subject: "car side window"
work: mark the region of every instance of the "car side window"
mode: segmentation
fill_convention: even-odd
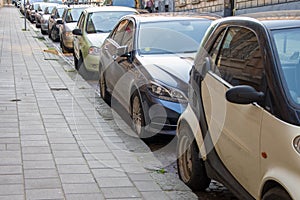
[[[127,21],[129,20],[124,20],[120,22],[117,27],[114,31],[111,37],[113,40],[121,46],[121,42],[123,38],[125,31],[126,33],[126,28],[129,22]]]
[[[81,31],[85,30],[83,28],[85,15],[82,13],[80,16],[79,20],[78,21],[78,28],[82,30]]]
[[[128,48],[129,53],[131,50],[132,52],[133,45],[134,29],[134,25],[132,21],[130,21],[126,27],[124,33],[122,41],[121,40],[120,46],[125,46],[125,44]]]
[[[234,86],[239,85],[249,85],[260,91],[261,87],[262,79],[264,71],[263,64],[263,58],[259,44],[258,40],[254,32],[248,29],[239,27],[230,27],[226,33],[220,48],[219,54],[215,60],[216,68],[216,72],[223,79],[229,83]]]

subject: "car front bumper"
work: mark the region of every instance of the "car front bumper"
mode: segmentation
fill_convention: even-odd
[[[94,72],[98,72],[99,70],[99,56],[97,55],[90,55],[88,54],[84,59],[85,68],[89,71]]]
[[[150,125],[148,126],[147,127],[147,131],[152,132],[171,135],[175,135],[176,133],[177,123],[178,119],[183,111],[184,111],[187,105],[186,103],[173,102],[165,100],[160,99],[148,93],[145,93],[142,98],[143,103],[143,107],[146,123]]]

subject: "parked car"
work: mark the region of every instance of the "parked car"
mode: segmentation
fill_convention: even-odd
[[[74,48],[74,59],[75,67],[78,71],[80,67],[81,69],[82,75],[85,76],[89,74],[88,72],[98,72],[99,60],[99,51],[100,47],[105,39],[107,37],[118,21],[123,15],[138,13],[135,9],[126,7],[112,6],[104,6],[102,7],[98,7],[88,8],[83,11],[79,19],[77,26],[73,31],[74,36],[74,40],[73,44]]]
[[[27,15],[26,15],[28,20],[33,23],[34,21],[35,23],[35,13],[37,12],[39,5],[41,2],[35,2],[33,3],[32,3],[26,11]]]
[[[75,27],[76,27],[77,23],[77,22],[82,11],[86,8],[90,7],[90,5],[71,5],[66,8],[65,9],[62,16],[62,19],[57,21],[57,24],[60,24],[60,32],[59,30],[60,36],[60,44],[63,53],[73,52],[73,34],[72,32]]]
[[[58,5],[54,7],[50,15],[50,17],[48,23],[48,34],[50,39],[54,41],[58,41],[60,40],[59,33],[60,27],[61,25],[56,23],[59,19],[60,21],[64,10],[67,6],[68,5]]]
[[[41,20],[41,33],[44,35],[48,34],[48,24],[50,16],[52,11],[58,4],[51,3],[51,4],[49,3],[45,8],[44,13],[41,17],[40,22]]]
[[[38,6],[38,8],[36,12],[35,13],[35,17],[36,27],[39,28],[41,27],[41,20],[42,16],[44,13],[46,7],[49,6],[53,5],[53,6],[57,4],[48,3],[44,2],[41,2]]]
[[[133,15],[124,17],[118,24],[104,42],[100,50],[99,79],[101,97],[107,101],[111,95],[122,105],[131,116],[135,130],[138,136],[142,138],[149,137],[156,133],[171,134],[175,135],[176,126],[178,118],[186,106],[186,101],[189,72],[192,66],[192,62],[199,46],[199,44],[205,32],[213,20],[219,17],[212,15],[190,16],[171,14],[156,14]]]
[[[105,2],[104,0],[104,5],[121,6],[129,7],[137,9],[140,14],[143,13],[143,14],[146,13],[150,13],[143,7],[145,7],[144,2],[141,0],[106,0]]]
[[[300,193],[298,184],[300,180],[300,87],[300,11],[290,11],[292,10],[250,14],[243,16],[225,18],[217,21],[211,26],[201,45],[196,57],[194,66],[191,71],[189,105],[178,121],[177,135],[178,139],[178,172],[181,179],[190,187],[195,190],[203,190],[207,188],[211,179],[219,180],[241,199],[283,200],[300,199]]]

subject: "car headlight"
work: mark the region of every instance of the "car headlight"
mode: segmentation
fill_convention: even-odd
[[[89,49],[88,54],[93,55],[99,55],[100,51],[100,48],[95,46],[91,46]]]
[[[174,102],[186,102],[186,98],[184,94],[180,91],[178,89],[166,87],[167,86],[162,86],[162,85],[156,82],[150,82],[148,86],[149,91],[155,96],[161,99]]]
[[[295,149],[299,154],[300,152],[300,136],[298,136],[294,139],[293,144],[293,145]]]

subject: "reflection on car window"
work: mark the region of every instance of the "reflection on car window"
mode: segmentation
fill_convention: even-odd
[[[85,8],[78,8],[76,9],[69,9],[66,16],[66,21],[67,23],[72,22],[77,22],[81,13]]]
[[[277,30],[272,31],[273,37],[275,42],[276,48],[278,54],[280,67],[283,74],[283,80],[285,87],[286,92],[291,98],[295,103],[300,104],[300,54],[300,28],[295,28],[291,29],[287,29]]]
[[[258,91],[260,91],[261,81],[264,69],[263,66],[263,59],[258,41],[256,35],[251,31],[247,29],[243,28],[235,27],[231,27],[227,32],[218,56],[216,60],[216,73],[220,75],[223,79],[232,85],[249,85],[253,87]]]
[[[108,12],[107,11],[103,12],[100,12],[90,13],[88,17],[87,33],[107,33],[111,32],[115,25],[119,20],[121,17],[129,14],[133,14],[133,12],[129,11],[112,11]]]
[[[199,46],[201,40],[207,28],[210,24],[210,21],[206,20],[194,20],[189,19],[189,20],[168,21],[158,22],[151,22],[141,23],[138,40],[138,50],[140,54],[154,54],[175,53],[179,53],[196,52]]]
[[[128,23],[130,22],[128,20],[125,20],[121,21],[118,25],[118,26],[115,30],[111,37],[117,44],[121,45],[121,42],[126,28]]]

